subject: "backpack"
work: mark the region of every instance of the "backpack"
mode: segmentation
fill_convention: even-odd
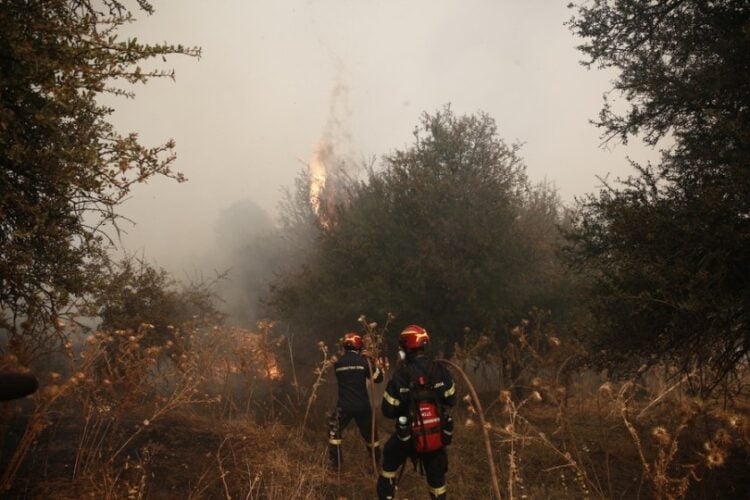
[[[433,388],[432,371],[431,367],[429,378],[422,375],[415,378],[409,376],[410,401],[409,418],[414,449],[418,453],[424,453],[436,451],[443,447],[442,432],[442,420],[440,400],[438,393]]]

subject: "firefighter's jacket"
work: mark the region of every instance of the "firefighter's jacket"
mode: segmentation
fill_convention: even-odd
[[[369,364],[367,358],[352,350],[347,350],[343,356],[333,365],[338,384],[338,407],[345,412],[354,413],[370,411],[371,407],[366,386],[366,380],[371,377],[374,383],[380,383],[383,379],[383,373],[371,360]]]
[[[447,368],[425,356],[420,355],[414,358],[405,360],[403,365],[398,368],[387,385],[382,402],[382,413],[387,418],[393,419],[403,416],[408,416],[410,401],[410,380],[416,380],[420,375],[425,377],[431,384],[432,388],[439,397],[440,402],[443,407],[452,407],[455,403],[456,385]]]

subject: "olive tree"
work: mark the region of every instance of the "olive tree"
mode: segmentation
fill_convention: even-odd
[[[663,2],[598,0],[578,6],[569,26],[583,42],[580,48],[588,66],[617,69],[619,74],[596,122],[607,140],[639,138],[663,151],[658,164],[635,165],[635,174],[619,183],[614,183],[581,200],[569,251],[571,259],[589,274],[590,338],[606,359],[627,367],[662,359],[678,363],[684,371],[701,373],[704,389],[709,390],[746,359],[750,348],[750,273],[746,272],[750,251],[750,79],[750,3],[743,1],[668,0]]]
[[[151,78],[174,77],[171,71],[142,68],[143,62],[176,54],[198,57],[199,49],[167,44],[142,44],[134,38],[120,39],[118,29],[134,20],[133,11],[149,15],[153,8],[144,0],[139,0],[130,7],[118,0],[0,0],[0,326],[14,343],[24,336],[39,338],[74,300],[96,291],[99,266],[106,262],[110,241],[104,228],[117,223],[117,208],[134,186],[158,175],[184,180],[173,168],[175,157],[173,141],[149,147],[141,143],[136,133],[119,133],[109,121],[114,109],[102,103],[101,95],[110,94],[132,98],[133,84],[147,83]]]

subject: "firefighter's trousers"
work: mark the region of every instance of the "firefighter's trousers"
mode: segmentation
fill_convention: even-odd
[[[402,441],[396,432],[390,436],[384,447],[382,471],[377,483],[377,493],[380,500],[394,499],[397,478],[399,469],[409,457],[415,457],[423,466],[429,488],[431,500],[446,500],[447,496],[446,482],[445,478],[448,467],[447,451],[445,447],[433,452],[416,454],[413,450],[410,440]]]
[[[329,455],[331,463],[334,468],[338,468],[343,463],[341,446],[343,432],[353,418],[354,419],[361,435],[365,441],[368,455],[371,455],[371,448],[374,444],[376,461],[379,465],[380,459],[380,448],[378,440],[377,429],[375,429],[375,436],[371,437],[372,425],[372,412],[369,408],[365,411],[351,412],[338,407],[329,424]]]

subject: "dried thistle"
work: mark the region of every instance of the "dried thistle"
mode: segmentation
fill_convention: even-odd
[[[327,371],[335,362],[337,358],[335,356],[329,357],[328,352],[329,354],[328,348],[324,342],[320,341],[317,344],[322,356],[322,359],[320,365],[314,372],[317,376],[313,384],[300,430],[301,434],[304,431],[311,407],[314,402],[317,398],[317,390],[325,381],[325,375]]]
[[[666,447],[671,441],[671,437],[669,433],[663,426],[658,426],[652,429],[651,434],[654,439],[658,444],[658,445],[662,447]]]

